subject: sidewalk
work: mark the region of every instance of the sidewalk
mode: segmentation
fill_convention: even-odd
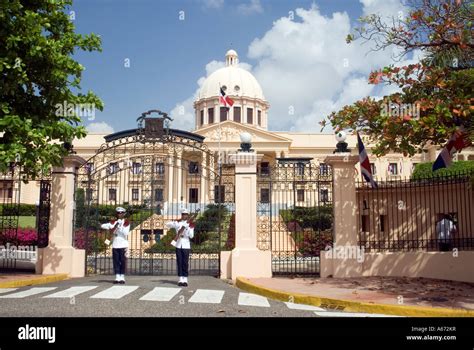
[[[63,280],[68,278],[67,274],[41,275],[39,274],[17,273],[0,273],[0,288],[14,288],[33,285],[55,282]]]
[[[390,277],[331,278],[280,278],[238,278],[236,284],[239,288],[279,300],[325,307],[343,311],[380,313],[393,315],[416,316],[463,316],[474,317],[474,284],[468,283],[420,278]]]

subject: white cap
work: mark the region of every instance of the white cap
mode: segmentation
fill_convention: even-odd
[[[181,214],[189,214],[189,212],[186,208],[182,208],[181,210]]]
[[[126,211],[126,209],[122,207],[117,207],[116,210],[117,213],[125,213]]]

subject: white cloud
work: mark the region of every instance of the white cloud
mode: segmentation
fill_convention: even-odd
[[[212,8],[217,9],[222,7],[224,3],[224,0],[202,0],[203,5],[208,8]]]
[[[393,54],[392,49],[370,53],[370,43],[362,44],[362,40],[357,40],[350,44],[346,44],[345,38],[351,31],[351,20],[346,12],[336,12],[328,16],[322,15],[314,4],[310,9],[295,9],[295,20],[284,17],[274,21],[273,25],[262,37],[254,39],[248,49],[248,56],[256,61],[254,68],[244,62],[239,65],[252,72],[260,83],[266,98],[270,102],[269,119],[269,130],[320,131],[318,122],[332,112],[365,96],[380,96],[394,92],[394,87],[378,87],[368,84],[368,76],[371,71],[385,66],[391,63]],[[403,7],[398,0],[361,0],[364,15],[375,12],[397,16]],[[184,106],[184,114],[176,116],[173,126],[182,125],[188,130],[194,128],[194,112],[192,106],[196,93],[178,105],[172,112],[178,112],[178,106]],[[206,76],[225,64],[219,61],[212,61],[206,65]],[[198,81],[198,86],[202,85],[206,77],[201,77]],[[405,64],[410,60],[398,64]]]
[[[108,124],[104,122],[94,122],[96,123],[91,123],[86,126],[87,131],[90,133],[100,133],[109,134],[114,132],[114,131],[113,127]]]
[[[242,14],[247,15],[249,15],[263,12],[263,8],[261,4],[260,0],[250,0],[250,2],[246,4],[241,4],[237,7],[237,11]]]

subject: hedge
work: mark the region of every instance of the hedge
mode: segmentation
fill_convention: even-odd
[[[439,169],[434,172],[432,170],[433,162],[420,163],[416,165],[414,170],[411,176],[411,179],[419,179],[435,177],[440,176],[447,176],[466,173],[470,173],[474,174],[474,161],[454,161],[449,168],[445,168]]]

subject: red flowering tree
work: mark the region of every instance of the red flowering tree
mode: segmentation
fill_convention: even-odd
[[[377,155],[383,155],[390,151],[400,152],[406,155],[412,155],[429,143],[443,146],[460,125],[470,131],[472,137],[474,102],[473,88],[474,82],[474,73],[473,4],[463,0],[417,0],[411,2],[409,14],[403,18],[395,18],[391,21],[384,21],[380,16],[372,15],[361,19],[362,26],[346,37],[348,44],[356,39],[366,40],[374,43],[374,50],[383,50],[390,46],[398,46],[402,56],[419,49],[425,53],[425,57],[418,63],[399,67],[394,63],[373,72],[368,77],[370,84],[389,84],[399,86],[400,92],[384,97],[379,101],[368,96],[331,114],[328,119],[336,131],[342,129],[362,130],[374,145],[373,152]],[[321,124],[325,127],[326,119]]]

